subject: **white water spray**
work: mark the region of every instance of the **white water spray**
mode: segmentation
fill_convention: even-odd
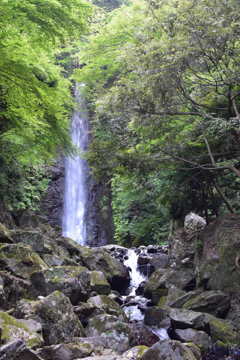
[[[87,237],[86,226],[86,211],[88,196],[88,189],[87,182],[89,174],[89,169],[86,161],[78,155],[76,155],[65,158],[65,185],[64,202],[63,225],[63,236],[71,238],[79,243],[83,245],[86,244]],[[83,84],[77,84],[75,90],[76,107],[73,114],[71,128],[71,134],[72,142],[80,152],[86,151],[89,143],[88,126],[88,116],[82,93]]]
[[[136,294],[136,290],[142,282],[146,280],[146,278],[143,274],[142,275],[138,269],[138,256],[134,250],[133,249],[129,249],[127,254],[128,258],[129,259],[125,260],[124,264],[131,269],[130,278],[131,276],[131,284],[130,282],[131,289],[130,296],[135,296]]]

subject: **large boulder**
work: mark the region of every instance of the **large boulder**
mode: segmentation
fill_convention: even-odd
[[[204,312],[209,313],[218,317],[224,317],[227,313],[230,307],[230,297],[226,294],[221,291],[217,290],[206,291],[202,292],[201,290],[194,290],[196,291],[189,292],[183,295],[174,301],[170,302],[169,306],[177,308],[183,308],[199,312]]]
[[[190,329],[176,329],[174,334],[176,339],[182,342],[187,343],[192,343],[198,346],[202,352],[206,352],[210,347],[212,345],[210,336],[205,332],[192,329],[188,328]]]
[[[13,342],[19,339],[23,340],[27,345],[28,347],[33,348],[39,346],[43,343],[43,339],[41,335],[41,325],[36,322],[32,321],[19,320],[11,316],[5,312],[0,312],[0,324],[1,342],[5,344],[9,342]]]
[[[6,271],[1,271],[0,274],[0,305],[1,309],[6,310],[8,310],[14,307],[18,301],[22,298],[28,298],[30,299],[34,297],[31,290],[31,284],[29,280],[23,279],[19,276],[15,276]]]
[[[42,324],[43,333],[43,337],[46,345],[52,345],[62,343],[71,343],[74,338],[77,337],[86,336],[82,325],[74,311],[69,298],[59,291],[56,291],[51,294],[37,301],[21,300],[17,306],[14,315],[18,317],[23,317],[26,319],[32,319],[38,321]]]
[[[42,271],[34,272],[31,276],[31,281],[34,293],[37,297],[39,295],[46,296],[56,290],[60,291],[70,298],[71,302],[75,305],[80,301],[84,301],[88,298],[91,291],[90,278],[90,274],[89,270],[85,267],[79,266],[56,266]]]
[[[151,299],[154,304],[158,304],[161,297],[166,297],[168,294],[168,290],[172,285],[177,286],[181,290],[185,290],[189,291],[195,289],[195,277],[193,269],[189,268],[177,268],[175,269],[160,269],[155,271],[146,282],[144,286],[144,292],[145,296]]]
[[[94,248],[80,247],[80,252],[82,261],[84,265],[93,271],[99,271],[103,272],[106,278],[111,285],[112,289],[122,292],[128,287],[130,280],[128,269],[118,260],[111,256],[108,251],[103,248]]]
[[[130,348],[131,340],[131,331],[130,326],[126,323],[120,320],[118,317],[106,314],[102,314],[94,317],[90,319],[88,325],[86,329],[86,334],[93,337],[97,336],[101,336],[105,338],[109,342],[107,347],[112,349],[117,352],[122,353]]]
[[[143,354],[142,359],[143,360],[195,360],[197,359],[191,349],[187,346],[178,341],[172,340],[162,340],[157,343],[150,348]]]
[[[127,318],[125,313],[117,302],[116,302],[109,297],[105,295],[98,295],[88,299],[88,303],[96,308],[100,310],[102,310],[106,313],[110,315],[113,315],[117,317],[121,320],[123,321],[127,321]]]
[[[231,293],[239,293],[240,289],[240,228],[240,215],[231,214],[219,218],[214,222],[206,227],[200,237],[197,256],[196,257],[196,266],[198,274],[198,281],[199,285],[204,285],[206,289],[220,290]]]
[[[76,343],[62,344],[47,346],[38,350],[37,353],[39,355],[45,360],[73,360],[77,359],[84,358],[92,354],[94,350],[94,346],[91,344],[83,342],[80,342]]]
[[[176,329],[185,329],[192,328],[192,329],[204,331],[210,335],[214,343],[215,342],[219,341],[227,346],[237,344],[238,340],[238,333],[236,329],[231,322],[221,319],[217,318],[210,314],[197,312],[189,310],[183,309],[169,308],[169,316],[171,320],[172,328],[175,332]]]
[[[9,360],[44,360],[44,359],[37,355],[37,353],[31,349],[27,348],[23,340],[19,339],[17,339],[4,345],[0,347],[0,359]]]
[[[111,287],[105,276],[103,272],[99,271],[91,271],[90,276],[90,286],[92,291],[96,291],[99,294],[108,295],[111,291]]]
[[[14,275],[18,276],[25,279],[29,279],[32,273],[36,271],[40,271],[48,268],[48,267],[36,252],[32,251],[31,247],[21,244],[5,244],[0,246],[0,258],[1,268],[8,271]]]
[[[173,327],[181,329],[192,328],[199,330],[204,330],[206,329],[208,325],[208,321],[204,313],[197,312],[189,310],[173,308],[169,308],[169,316],[171,320],[172,324]]]

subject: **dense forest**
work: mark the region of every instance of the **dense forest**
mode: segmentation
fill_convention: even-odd
[[[239,213],[240,183],[239,145],[240,141],[240,67],[240,20],[238,0],[156,0],[117,1],[97,1],[90,3],[78,0],[16,0],[0,2],[0,107],[1,111],[0,122],[0,190],[2,206],[13,212],[22,209],[38,210],[38,203],[48,184],[45,169],[60,153],[71,154],[77,150],[72,146],[68,133],[73,104],[72,95],[72,83],[77,81],[85,84],[85,95],[88,103],[91,125],[91,145],[86,156],[95,179],[111,186],[111,200],[115,229],[115,240],[121,245],[159,243],[165,241],[172,230],[183,222],[185,215],[192,211],[204,217],[209,222],[221,213]]]

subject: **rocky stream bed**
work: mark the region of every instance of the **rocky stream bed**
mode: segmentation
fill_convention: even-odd
[[[0,360],[161,360],[240,359],[239,349],[240,307],[240,216],[230,215],[220,218],[205,228],[201,222],[188,221],[183,229],[179,229],[170,240],[169,245],[141,247],[137,249],[128,249],[115,245],[93,248],[83,247],[70,239],[62,237],[46,223],[28,221],[28,226],[17,227],[9,229],[1,223],[0,228],[0,331],[1,338]]]

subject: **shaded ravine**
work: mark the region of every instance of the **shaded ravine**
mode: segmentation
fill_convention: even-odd
[[[76,155],[70,156],[65,159],[65,179],[64,202],[63,220],[62,225],[63,231],[63,235],[72,239],[84,246],[87,242],[87,224],[86,220],[87,212],[86,214],[89,189],[88,184],[89,172],[89,168],[86,160],[81,157],[81,153]],[[89,141],[88,114],[82,93],[84,85],[82,84],[76,84],[74,95],[75,95],[76,107],[73,114],[71,126],[71,135],[72,141],[80,153],[86,151],[88,147]]]

